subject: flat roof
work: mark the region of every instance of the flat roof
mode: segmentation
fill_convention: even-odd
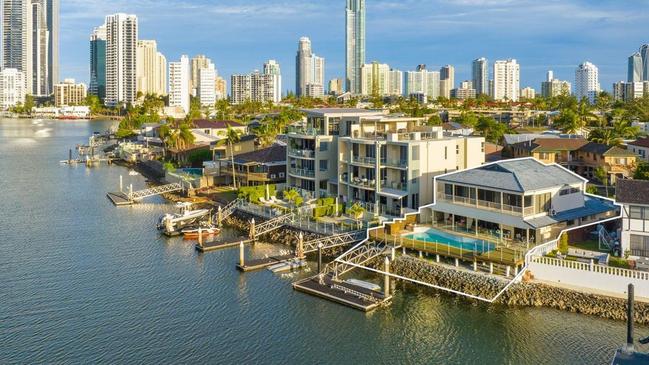
[[[547,165],[531,157],[522,159],[504,160],[475,168],[452,173],[437,178],[438,181],[482,187],[521,193],[552,188],[569,184],[583,183],[584,179],[573,173],[555,164]]]
[[[371,114],[379,115],[383,115],[383,110],[376,110],[356,108],[315,108],[313,109],[302,109],[303,112],[310,114],[324,115],[331,114],[364,114],[373,115]]]

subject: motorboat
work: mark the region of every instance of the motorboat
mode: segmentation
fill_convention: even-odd
[[[345,283],[353,285],[359,287],[374,291],[381,291],[381,287],[379,285],[365,281],[360,280],[356,279],[348,279],[344,281],[346,282]]]
[[[193,227],[182,229],[181,232],[185,239],[198,239],[200,234],[203,238],[220,234],[220,229],[216,227],[212,226],[202,227]]]
[[[209,209],[203,209],[191,210],[192,203],[186,202],[178,202],[175,207],[180,211],[177,213],[168,213],[162,216],[158,221],[157,228],[167,234],[180,234],[179,230],[192,224],[211,213]]]
[[[304,260],[298,259],[295,259],[283,262],[268,267],[268,271],[269,270],[273,272],[279,272],[290,271],[298,269],[303,267],[306,266],[306,262]]]

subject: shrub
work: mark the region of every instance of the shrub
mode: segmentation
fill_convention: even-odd
[[[266,188],[265,184],[260,186],[242,187],[238,189],[238,197],[247,199],[249,201],[254,203],[259,201],[259,199],[265,197],[266,193]],[[276,185],[269,185],[269,190],[270,196],[275,195],[276,191]]]
[[[609,256],[609,266],[614,267],[616,267],[628,269],[629,265],[628,261],[622,258],[616,257],[611,256],[610,258]]]
[[[568,235],[569,234],[565,233],[563,234],[562,234],[559,240],[558,249],[562,254],[566,255],[568,252]]]

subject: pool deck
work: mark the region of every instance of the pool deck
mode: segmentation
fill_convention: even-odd
[[[496,248],[483,253],[452,246],[445,243],[435,242],[429,242],[415,239],[407,238],[403,235],[396,236],[385,233],[385,231],[380,229],[370,230],[370,237],[375,240],[383,242],[397,242],[399,245],[408,249],[414,250],[470,262],[476,261],[489,262],[502,265],[513,266],[519,266],[524,264],[524,252],[514,249],[501,246],[496,246]],[[440,231],[450,234],[456,234],[452,232],[441,230]],[[405,231],[401,233],[415,233]],[[438,230],[438,228],[430,227]]]

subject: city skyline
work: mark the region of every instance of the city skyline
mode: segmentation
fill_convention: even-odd
[[[530,86],[539,89],[548,69],[553,69],[558,79],[573,80],[575,67],[586,60],[600,67],[600,84],[608,90],[613,82],[626,79],[627,57],[648,41],[640,25],[647,12],[642,6],[635,8],[610,2],[587,4],[580,2],[538,4],[528,3],[525,12],[536,12],[524,20],[511,18],[521,16],[520,1],[509,1],[501,5],[491,1],[461,1],[456,6],[446,1],[435,1],[417,6],[412,2],[371,1],[367,3],[367,63],[375,60],[403,71],[415,69],[416,65],[426,63],[431,70],[450,63],[456,67],[456,82],[471,79],[471,61],[483,56],[490,60],[516,58],[521,65],[521,87]],[[257,68],[260,60],[274,58],[284,67],[284,86],[291,89],[295,83],[293,70],[296,42],[302,36],[308,36],[319,55],[327,59],[326,80],[345,76],[345,2],[268,1],[266,5],[252,1],[226,1],[219,5],[211,5],[203,1],[184,3],[168,0],[160,6],[147,2],[132,3],[119,1],[111,7],[99,2],[69,2],[62,4],[61,77],[71,77],[88,83],[87,40],[92,28],[100,25],[105,15],[119,11],[139,15],[141,39],[157,39],[159,49],[166,57],[174,59],[185,53],[190,55],[205,54],[213,60],[221,75],[227,76]],[[498,25],[489,25],[474,17],[482,11],[503,22]],[[221,24],[217,35],[211,25],[215,22]],[[522,27],[514,33],[505,25]],[[172,25],[167,29],[159,27],[160,22]],[[421,9],[438,9],[430,15]],[[581,30],[585,27],[592,28],[586,34]],[[412,27],[400,26],[412,22]],[[553,27],[542,26],[551,23]]]

